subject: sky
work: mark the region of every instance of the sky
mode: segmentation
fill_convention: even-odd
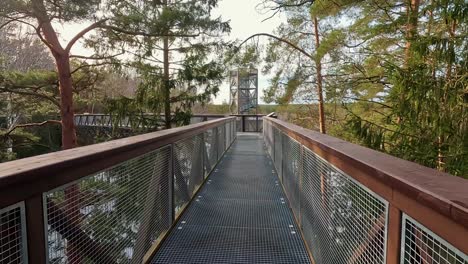
[[[219,5],[219,9],[215,11],[215,14],[219,13],[223,18],[230,20],[230,24],[232,29],[230,39],[241,39],[243,40],[256,33],[272,33],[279,26],[282,21],[283,17],[279,14],[263,22],[261,21],[263,20],[271,15],[270,13],[265,13],[265,11],[259,10],[258,6],[262,0],[222,0]],[[219,104],[224,100],[229,103],[229,85],[226,81],[221,88],[218,97],[214,99],[214,103]],[[260,70],[259,73],[259,103],[264,103],[261,99],[263,94],[263,90],[268,84],[268,80],[269,76],[263,76]],[[265,43],[269,40],[262,36],[258,43]],[[259,70],[261,69],[261,65],[260,64]]]
[[[262,20],[270,16],[270,13],[265,13],[265,10],[260,10],[258,6],[262,0],[220,0],[218,8],[213,11],[213,17],[221,16],[225,20],[229,20],[232,30],[229,39],[232,40],[238,39],[243,40],[256,33],[273,33],[274,29],[282,22],[283,17],[279,14],[272,18],[262,22]],[[76,34],[88,25],[79,24],[55,25],[60,33],[64,43],[68,41]],[[212,99],[215,104],[220,104],[224,101],[229,102],[229,85],[227,81],[221,87],[217,97]],[[263,103],[261,99],[262,97],[262,91],[268,83],[269,76],[263,76],[259,70],[259,103]],[[81,43],[77,43],[72,50],[72,54],[81,55],[90,55],[91,51],[84,48]],[[264,36],[259,39],[260,44],[265,43],[268,41]],[[260,70],[262,65],[258,65]]]

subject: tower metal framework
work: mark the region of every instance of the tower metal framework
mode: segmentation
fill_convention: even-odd
[[[236,114],[257,114],[258,110],[258,69],[252,68],[240,68],[230,72],[230,109],[231,113]]]

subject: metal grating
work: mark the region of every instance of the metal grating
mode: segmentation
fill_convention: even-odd
[[[14,205],[1,209],[0,210],[0,263],[16,264],[27,263],[25,226],[24,203]]]
[[[176,214],[179,213],[190,200],[197,189],[203,182],[204,176],[202,161],[203,153],[202,153],[204,142],[202,134],[182,140],[174,144],[174,207]]]
[[[464,253],[457,249],[447,242],[439,237],[419,223],[407,215],[403,213],[402,226],[402,244],[401,263],[404,264],[420,263],[443,264],[468,264],[468,256]]]
[[[331,264],[346,263],[385,263],[386,241],[386,226],[388,207],[388,203],[377,195],[315,154],[307,148],[303,148],[303,170],[301,210],[301,220],[304,236],[310,247],[313,257],[317,263]]]
[[[171,147],[167,146],[127,161],[106,170],[84,178],[77,182],[64,186],[45,194],[46,212],[45,218],[48,224],[48,263],[141,263],[144,255],[163,232],[167,231],[171,224],[172,216],[170,205],[171,194],[169,190]]]
[[[300,183],[301,161],[301,145],[296,141],[288,137],[284,137],[282,145],[282,152],[284,156],[289,158],[283,160],[283,184],[285,188],[286,195],[287,195],[294,213],[300,221],[300,197],[301,189]]]
[[[305,245],[301,237],[286,198],[277,178],[271,159],[265,153],[260,135],[246,134],[241,134],[232,146],[232,150],[215,169],[205,185],[201,189],[197,196],[180,218],[176,226],[156,253],[152,263],[236,263],[242,264],[310,263]]]

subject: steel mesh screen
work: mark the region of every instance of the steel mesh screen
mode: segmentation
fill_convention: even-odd
[[[204,134],[205,148],[205,149],[203,154],[205,167],[205,178],[209,173],[213,168],[217,162],[217,143],[216,128],[215,128],[207,130]]]
[[[296,217],[300,217],[300,194],[301,190],[300,185],[301,155],[301,148],[300,144],[296,141],[288,137],[284,137],[282,143],[282,154],[288,158],[283,158],[283,184],[291,206]]]
[[[279,176],[280,180],[282,180],[282,174],[283,176],[282,167],[282,141],[283,135],[282,137],[282,132],[277,129],[278,128],[273,128],[274,134],[274,163]]]
[[[233,136],[233,141],[236,137],[236,134],[238,130],[237,129],[237,122],[238,121],[234,120],[232,122],[232,133],[234,137]]]
[[[256,127],[257,125],[256,118],[254,117],[244,117],[245,119],[245,127],[246,125],[245,131],[248,132],[255,132],[257,131]]]
[[[182,140],[174,144],[174,202],[175,212],[179,213],[190,200],[197,189],[203,182],[204,176],[202,162],[202,153],[204,141],[202,134]]]
[[[223,126],[219,126],[217,129],[218,135],[217,133],[218,139],[218,143],[217,141],[218,149],[218,160],[220,159],[224,152],[225,148],[225,135],[224,137],[225,131],[225,127]]]
[[[230,142],[231,134],[230,124],[228,121],[225,125],[225,149],[223,150],[227,150],[229,146],[231,141]]]
[[[238,132],[242,132],[242,121],[241,117],[236,117],[236,122],[235,120],[236,124],[236,131]]]
[[[403,214],[402,225],[402,241],[401,264],[420,263],[443,264],[468,264],[468,256],[442,239],[413,219],[405,214]]]
[[[22,203],[0,209],[0,263],[18,264],[27,263],[26,244],[24,225],[25,224],[24,207]]]
[[[164,231],[168,229],[171,223],[169,185],[170,145],[127,161],[106,170],[84,178],[79,181],[44,194],[44,198],[47,205],[46,218],[48,225],[48,255],[49,263],[108,263],[141,262],[145,253]]]
[[[308,149],[304,148],[303,160],[302,205],[302,217],[303,233],[309,245],[315,260],[319,263],[385,263],[386,226],[388,207],[387,202],[318,156]]]
[[[268,122],[264,122],[263,125],[264,129],[263,131],[266,142],[267,150],[270,155],[272,158],[272,160],[274,155],[273,150],[273,130],[271,126]]]

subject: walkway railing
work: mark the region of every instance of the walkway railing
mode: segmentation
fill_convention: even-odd
[[[114,120],[111,115],[107,114],[76,114],[74,117],[76,126],[91,126],[106,127],[110,127],[114,126],[120,128],[124,128],[145,127],[151,124],[154,126],[153,122],[159,121],[163,127],[164,114],[157,117],[161,120],[152,120],[156,118],[156,115],[152,114],[147,114],[133,118],[126,117],[118,120]],[[224,115],[210,114],[194,114],[190,119],[190,124],[194,124],[207,121],[226,117]]]
[[[234,116],[177,128],[29,158],[2,164],[0,172],[0,263],[141,263],[149,260],[166,232],[171,228],[178,216],[193,197],[202,183],[235,138],[236,124]]]
[[[145,119],[151,120],[155,118],[155,115],[148,114],[137,118],[128,118],[128,117],[117,120],[113,120],[112,116],[108,114],[75,114],[75,124],[78,126],[105,127],[129,128],[142,127],[147,127],[150,123],[153,127],[154,120],[145,124]],[[263,115],[230,115],[236,117],[237,121],[237,132],[260,132],[263,128],[262,121]],[[213,114],[194,114],[190,120],[190,124],[194,124],[202,122],[226,117],[225,115]],[[162,121],[164,118],[163,114],[160,117],[161,128],[164,125]]]
[[[263,120],[263,130],[266,147],[272,158],[282,183],[311,254],[316,264],[357,263],[381,263],[468,264],[468,181],[341,140],[315,132],[267,116]]]

